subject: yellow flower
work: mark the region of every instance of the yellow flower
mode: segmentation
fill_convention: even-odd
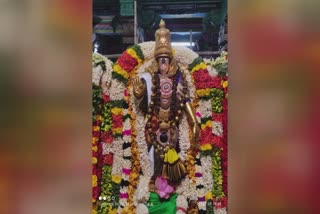
[[[206,200],[214,199],[213,198],[212,193],[210,190],[205,196]]]
[[[112,175],[112,181],[117,184],[119,184],[121,181],[121,176]]]
[[[97,137],[93,137],[92,140],[92,144],[95,144],[98,140],[98,138]]]
[[[96,187],[97,185],[97,176],[96,175],[92,175],[92,187]]]
[[[100,127],[98,126],[93,126],[93,131],[99,131]]]
[[[208,120],[205,124],[201,124],[201,129],[204,129],[208,127],[212,127],[212,121]]]
[[[102,116],[100,115],[96,115],[96,120],[102,120]]]
[[[96,199],[92,198],[92,203],[95,203],[96,201]]]
[[[98,147],[97,146],[93,146],[92,149],[95,153],[96,152],[98,151]]]
[[[119,74],[125,78],[128,79],[129,75],[125,70],[120,67],[120,65],[116,64],[115,64],[114,68],[113,68],[115,72]]]
[[[201,90],[197,90],[196,92],[200,98],[201,97],[208,96],[210,93],[210,89],[199,89]]]
[[[114,128],[116,129],[112,129],[113,133],[117,133],[122,134],[122,128]]]
[[[212,150],[212,145],[208,143],[200,146],[201,150],[201,151]]]
[[[92,164],[97,164],[97,158],[96,157],[92,157]]]
[[[228,86],[228,80],[224,81],[222,79],[222,84],[223,88],[229,87]]]
[[[165,153],[164,162],[168,162],[169,164],[173,164],[177,159],[178,161],[178,157],[179,158],[177,153],[174,149],[170,149]]]
[[[120,108],[119,108],[115,107],[117,108],[112,108],[111,110],[112,114],[117,115],[121,114],[122,113],[122,109]]]
[[[96,209],[92,209],[92,214],[97,214],[97,210]]]
[[[203,62],[201,62],[201,63],[193,67],[193,68],[190,73],[192,73],[199,70],[204,69],[208,68],[207,67],[205,63]]]

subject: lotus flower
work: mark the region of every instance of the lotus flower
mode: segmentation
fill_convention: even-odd
[[[155,184],[157,188],[157,192],[161,199],[162,198],[168,199],[170,195],[174,190],[174,188],[168,184],[167,180],[161,176],[158,176],[155,182]]]

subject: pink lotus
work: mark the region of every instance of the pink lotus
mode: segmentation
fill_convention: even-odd
[[[161,176],[158,176],[155,182],[155,184],[157,188],[157,192],[161,199],[162,198],[168,199],[170,195],[174,190],[174,188],[168,184],[167,180]]]

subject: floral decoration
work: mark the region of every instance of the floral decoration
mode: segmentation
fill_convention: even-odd
[[[144,70],[151,63],[155,42],[145,42],[129,48],[120,56],[115,64],[101,55],[93,54],[93,120],[92,157],[93,171],[92,176],[93,198],[93,212],[104,213],[148,213],[147,203],[150,194],[148,185],[153,174],[144,133],[145,122],[143,114],[136,109],[132,89],[132,79]],[[200,126],[201,137],[199,143],[199,147],[193,146],[190,140],[189,124],[186,115],[182,114],[179,130],[179,158],[185,162],[189,175],[175,188],[178,195],[176,202],[177,208],[177,213],[188,213],[192,201],[196,202],[197,213],[227,213],[227,106],[228,84],[227,53],[223,51],[217,59],[203,59],[188,48],[180,47],[175,47],[173,53],[186,80],[190,98],[196,110],[196,116]],[[158,177],[157,183],[161,194],[164,198],[169,197],[171,190],[169,184],[165,185]]]

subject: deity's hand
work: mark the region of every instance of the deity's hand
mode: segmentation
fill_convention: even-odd
[[[136,77],[133,81],[133,90],[134,96],[138,99],[140,99],[143,95],[145,91],[146,87],[145,86],[140,78],[141,77]]]
[[[198,124],[196,123],[194,123],[192,128],[193,138],[193,142],[196,143],[198,142],[200,135],[200,128]]]

